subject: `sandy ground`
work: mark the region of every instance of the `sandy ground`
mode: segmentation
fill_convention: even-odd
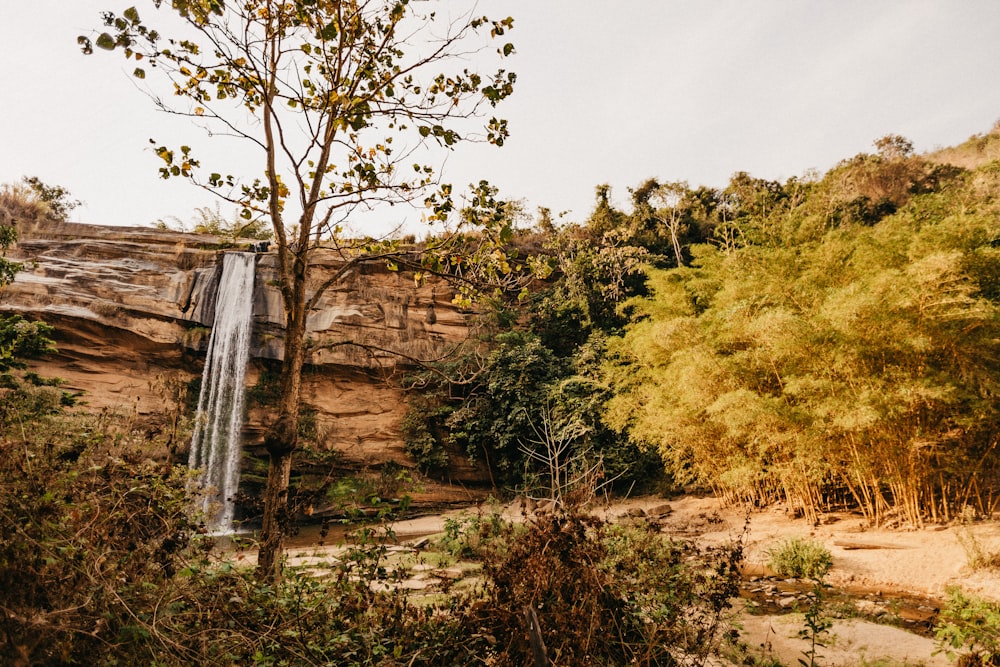
[[[984,549],[1000,553],[1000,522],[978,522],[968,526],[936,526],[917,530],[868,528],[861,517],[849,514],[826,515],[820,526],[813,526],[802,519],[794,519],[781,507],[750,513],[722,506],[716,498],[685,498],[667,503],[675,510],[663,521],[665,530],[691,535],[706,543],[719,543],[745,535],[747,568],[766,570],[767,550],[781,540],[803,536],[823,543],[833,554],[833,567],[826,581],[837,587],[892,593],[913,593],[943,600],[947,586],[956,586],[986,598],[1000,601],[1000,573],[993,571],[972,571],[967,564],[967,553],[961,542],[974,538]],[[823,639],[825,646],[818,649],[817,663],[828,667],[868,664],[941,666],[952,664],[943,654],[935,654],[934,640],[896,628],[855,619],[837,621]],[[794,613],[777,616],[741,615],[742,637],[750,647],[787,665],[797,665],[809,645],[797,636],[803,625],[803,614]],[[608,509],[611,517],[650,507],[650,499],[635,499]]]
[[[913,593],[943,600],[946,588],[953,585],[986,598],[1000,601],[1000,572],[970,570],[966,547],[961,544],[973,538],[986,550],[1000,553],[1000,521],[977,522],[967,526],[935,526],[917,530],[868,528],[860,516],[849,514],[826,515],[820,526],[812,526],[802,519],[794,519],[780,507],[750,513],[723,505],[715,498],[686,497],[670,501],[654,498],[635,498],[595,510],[607,519],[662,513],[669,505],[669,513],[660,519],[664,532],[681,537],[690,537],[708,545],[743,538],[748,569],[766,571],[767,549],[784,539],[803,536],[824,543],[833,555],[833,568],[826,580],[837,587],[892,593]],[[944,655],[934,655],[934,640],[892,627],[851,619],[837,622],[824,639],[817,663],[825,666],[875,664],[886,667],[900,665],[951,665]],[[797,665],[808,645],[796,635],[802,627],[802,613],[777,615],[741,615],[742,637],[752,649],[785,665]],[[477,511],[472,508],[399,522],[393,527],[401,542],[441,531],[448,517]],[[334,547],[303,546],[289,549],[290,563],[306,564],[334,556]],[[520,503],[511,503],[503,512],[515,520],[522,516]],[[253,554],[244,555],[252,562]]]
[[[942,598],[948,586],[957,585],[969,592],[1000,601],[1000,573],[993,571],[972,571],[967,564],[967,552],[961,541],[973,538],[988,551],[1000,552],[1000,521],[976,522],[967,526],[933,526],[917,530],[868,528],[860,516],[846,513],[825,514],[822,525],[812,526],[802,519],[793,519],[781,506],[748,514],[737,508],[723,507],[717,499],[685,497],[668,503],[674,511],[662,522],[666,531],[697,536],[698,540],[711,544],[739,538],[746,524],[746,558],[748,566],[763,565],[768,561],[766,551],[779,541],[794,537],[806,537],[823,543],[832,553],[834,566],[827,579],[832,585],[866,587],[887,592],[902,591]],[[606,513],[612,517],[626,514],[633,508],[646,509],[664,502],[653,499],[636,499],[613,505]]]
[[[830,631],[822,636],[823,646],[817,647],[816,664],[825,667],[848,667],[867,664],[885,667],[910,666],[943,667],[954,664],[943,654],[934,654],[935,646],[933,640],[893,627],[857,620],[836,621]],[[809,649],[809,643],[796,635],[802,627],[802,614],[789,614],[780,616],[743,616],[741,636],[754,652],[763,657],[776,660],[783,665],[799,665]]]

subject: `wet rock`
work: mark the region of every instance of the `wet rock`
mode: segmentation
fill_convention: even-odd
[[[674,511],[670,504],[662,504],[657,506],[650,508],[647,513],[650,517],[661,518],[668,516]]]
[[[441,579],[454,580],[460,579],[464,577],[464,571],[460,568],[454,567],[452,568],[447,568],[437,569],[433,571],[433,575]]]
[[[876,602],[862,599],[855,602],[855,608],[860,615],[877,618],[885,615],[887,613],[883,606]]]

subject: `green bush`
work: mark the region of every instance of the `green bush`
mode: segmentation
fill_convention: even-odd
[[[444,533],[437,539],[437,546],[455,558],[481,560],[492,554],[501,553],[515,536],[523,532],[522,528],[504,519],[497,505],[491,505],[487,510],[472,514],[464,512],[444,520]]]
[[[945,652],[950,660],[955,660],[956,650],[966,650],[957,663],[962,667],[985,666],[1000,667],[1000,605],[975,596],[967,595],[958,587],[949,587],[947,591],[948,599],[946,605],[939,615],[936,631],[937,652]]]
[[[429,476],[441,476],[448,472],[449,457],[444,441],[448,438],[444,423],[447,417],[454,409],[450,406],[441,404],[431,398],[420,395],[411,398],[409,408],[401,423],[401,429],[404,440],[404,452],[413,459],[418,471]]]
[[[776,573],[781,576],[822,580],[832,567],[832,556],[829,550],[819,542],[802,538],[793,538],[781,542],[766,551],[768,558],[768,566]]]
[[[30,428],[32,423],[39,419],[59,412],[62,408],[75,402],[77,396],[61,390],[42,380],[38,383],[32,382],[30,378],[22,379],[11,373],[0,373],[0,427],[7,427],[16,425],[20,428]]]

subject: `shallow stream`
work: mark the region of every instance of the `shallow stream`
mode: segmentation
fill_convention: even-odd
[[[826,588],[823,593],[823,604],[826,615],[846,618],[855,617],[901,628],[926,637],[934,637],[934,628],[942,601],[928,597],[907,593],[891,592],[865,587],[830,587]],[[740,597],[752,604],[748,608],[751,613],[766,614],[776,614],[802,612],[808,608],[814,595],[814,585],[812,581],[766,576],[751,576],[742,583]]]

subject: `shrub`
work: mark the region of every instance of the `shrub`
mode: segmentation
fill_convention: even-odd
[[[55,351],[54,344],[49,337],[54,331],[53,327],[38,321],[29,321],[16,314],[8,316],[0,316],[0,371],[26,368],[25,359],[34,359]]]
[[[768,566],[776,573],[781,576],[822,580],[832,567],[832,556],[829,550],[819,542],[801,538],[793,538],[781,542],[766,551],[768,558]]]
[[[412,457],[418,471],[428,476],[441,478],[447,474],[450,461],[447,447],[450,437],[446,424],[448,418],[455,408],[439,389],[428,390],[425,381],[417,377],[407,380],[423,388],[419,393],[413,393],[408,400],[409,406],[400,426],[404,442],[404,450],[408,456]]]
[[[564,664],[653,665],[702,664],[725,636],[725,614],[738,590],[738,566],[742,553],[739,545],[718,552],[700,553],[692,547],[664,542],[662,536],[651,532],[624,532],[581,514],[548,514],[531,523],[523,534],[515,538],[506,554],[483,563],[487,600],[474,609],[479,616],[471,626],[487,629],[496,642],[494,663],[497,667],[530,664]]]
[[[170,598],[164,591],[191,552],[193,528],[187,518],[186,472],[161,469],[135,449],[117,444],[127,434],[109,430],[104,423],[61,420],[52,426],[37,418],[30,429],[18,430],[27,440],[0,437],[0,606],[5,610],[0,616],[0,662],[31,664],[105,664],[114,656],[128,656],[132,646],[154,652],[145,620],[158,603]]]
[[[53,380],[39,379],[35,383],[30,376],[22,379],[11,373],[0,373],[0,427],[17,426],[22,432],[31,427],[32,423],[41,418],[57,413],[65,406],[72,405],[78,396],[58,389]]]
[[[965,594],[957,587],[951,587],[947,589],[948,598],[946,605],[939,615],[936,631],[937,652],[945,652],[950,660],[955,660],[955,650],[965,650],[958,663],[959,667],[990,666],[995,667],[1000,666],[1000,604]]]
[[[20,224],[31,224],[51,218],[51,209],[31,188],[23,184],[2,184],[0,188],[0,226],[14,227]]]
[[[325,578],[291,569],[280,583],[266,586],[236,560],[209,558],[213,540],[199,536],[199,527],[188,521],[192,511],[185,468],[166,469],[146,459],[128,423],[117,424],[113,417],[35,421],[24,440],[15,440],[0,430],[0,630],[0,664],[68,665],[77,664],[155,664],[168,667],[196,664],[298,664],[415,665],[470,664],[488,651],[487,640],[465,626],[470,599],[452,598],[443,607],[411,608],[405,593],[392,587],[393,574],[386,565],[387,546],[377,539],[351,548]]]
[[[991,548],[984,544],[968,527],[964,527],[956,535],[966,554],[968,566],[973,570],[991,569],[996,570],[1000,569],[1000,550]]]
[[[453,517],[446,518],[444,522],[444,532],[437,541],[437,546],[455,558],[481,560],[504,551],[514,537],[524,530],[504,519],[497,505],[491,504],[488,510],[472,514],[463,512]]]

